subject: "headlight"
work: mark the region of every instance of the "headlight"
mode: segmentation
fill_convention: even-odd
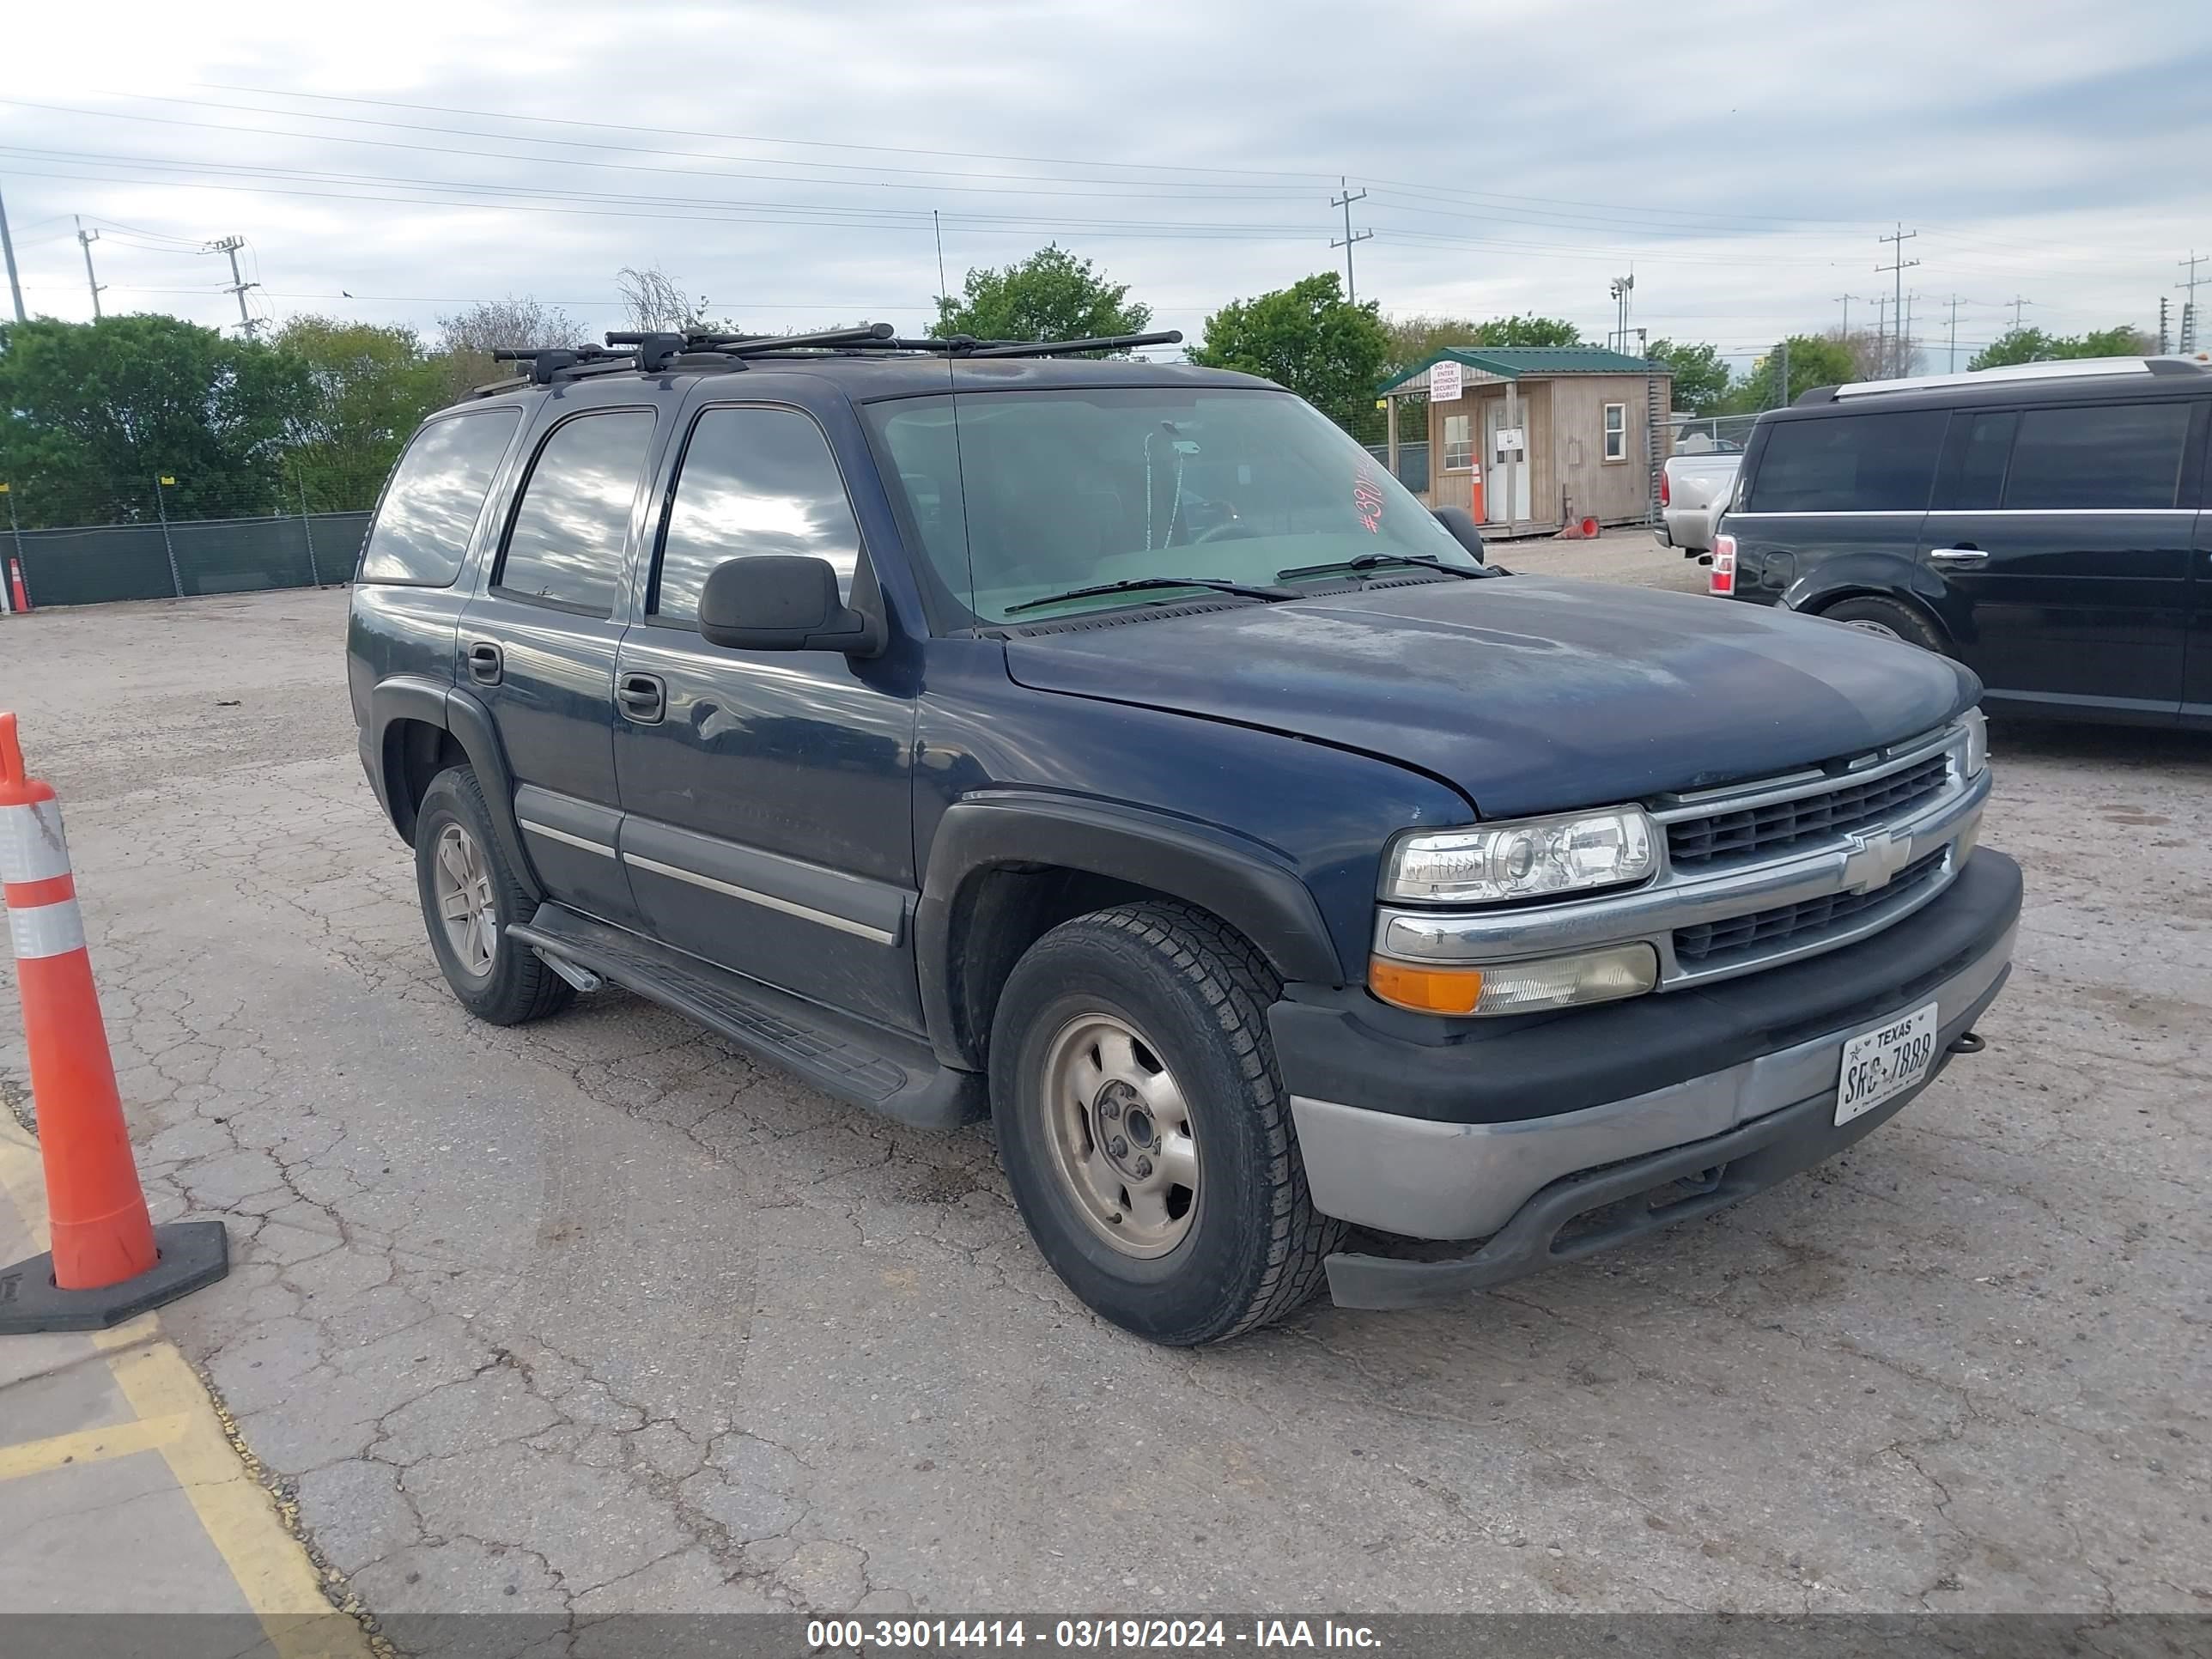
[[[1388,862],[1383,896],[1391,899],[1484,903],[1563,895],[1641,880],[1657,868],[1652,823],[1639,807],[1627,806],[1557,817],[1505,822],[1468,829],[1407,835],[1396,842]]]
[[[1967,738],[1964,762],[1964,775],[1968,779],[1977,777],[1985,769],[1987,763],[1987,730],[1985,716],[1981,709],[1978,707],[1967,711],[1960,720]]]

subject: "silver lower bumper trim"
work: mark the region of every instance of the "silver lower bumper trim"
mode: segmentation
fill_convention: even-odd
[[[1441,1123],[1293,1095],[1292,1111],[1313,1203],[1322,1214],[1402,1236],[1431,1239],[1474,1239],[1498,1231],[1534,1194],[1560,1176],[1708,1138],[1835,1087],[1844,1042],[1875,1022],[1861,1021],[1846,1029],[1661,1089],[1575,1112],[1495,1124]],[[1935,990],[1939,1029],[1964,1014],[1988,993],[2011,961],[2016,926],[1980,957]]]

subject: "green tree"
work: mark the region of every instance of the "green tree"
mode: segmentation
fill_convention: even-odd
[[[1190,362],[1204,366],[1239,370],[1270,378],[1305,398],[1356,434],[1365,437],[1381,419],[1372,407],[1392,345],[1374,301],[1355,305],[1345,301],[1339,277],[1331,271],[1309,277],[1288,288],[1231,303],[1206,319],[1200,344],[1189,352]]]
[[[167,316],[133,313],[81,325],[42,319],[0,329],[0,478],[9,482],[21,521],[27,526],[152,519],[157,477],[174,477],[161,500],[171,516],[203,518],[271,512],[282,507],[284,452],[309,402],[308,373],[299,358]]]
[[[1473,344],[1498,347],[1561,347],[1578,345],[1583,343],[1577,327],[1570,321],[1526,313],[1489,320],[1478,325]]]
[[[1031,341],[1091,337],[1142,332],[1152,320],[1150,307],[1128,300],[1127,285],[1111,283],[1091,263],[1052,244],[1004,270],[971,269],[965,277],[962,295],[937,297],[938,316],[930,333],[939,339],[963,334],[981,339]]]
[[[1728,391],[1731,377],[1729,367],[1711,343],[1677,343],[1663,338],[1651,343],[1647,356],[1665,362],[1673,374],[1672,403],[1675,410],[1705,416],[1718,412]]]
[[[1976,355],[1967,365],[1972,370],[2046,361],[2148,355],[2155,344],[2145,333],[2130,325],[2121,325],[2075,337],[2057,337],[2034,326],[2012,328]]]
[[[1830,335],[1798,335],[1772,348],[1742,380],[1736,381],[1723,401],[1722,413],[1751,413],[1785,404],[1814,386],[1844,384],[1853,380],[1856,373],[1851,350],[1844,342]],[[1788,363],[1788,382],[1785,389],[1777,389],[1777,376],[1784,355]]]
[[[430,356],[414,331],[309,315],[290,319],[270,342],[273,349],[304,367],[307,396],[289,433],[285,469],[295,492],[303,490],[312,511],[339,511],[368,507],[406,440],[424,416],[447,400],[445,366]]]

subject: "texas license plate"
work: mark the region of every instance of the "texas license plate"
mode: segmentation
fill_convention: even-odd
[[[1843,1125],[1925,1079],[1932,1062],[1936,1040],[1938,1004],[1931,1001],[1879,1027],[1850,1038],[1844,1045],[1834,1120],[1835,1125]]]

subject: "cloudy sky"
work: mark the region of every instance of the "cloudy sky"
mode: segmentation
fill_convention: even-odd
[[[1338,179],[1368,194],[1353,207],[1358,293],[1393,313],[1564,314],[1600,340],[1614,325],[1609,279],[1634,272],[1633,325],[1745,357],[1788,332],[1875,318],[1886,231],[1903,223],[1914,331],[1943,368],[1954,296],[1961,359],[2014,316],[2057,331],[2154,320],[2191,251],[2212,256],[2212,9],[2199,0],[1886,0],[1648,5],[1197,0],[1166,6],[1079,0],[660,3],[656,0],[388,0],[356,9],[245,0],[113,0],[97,8],[25,2],[10,18],[0,93],[0,180],[31,310],[76,319],[91,311],[73,216],[83,216],[106,307],[235,324],[226,261],[200,245],[237,234],[257,315],[317,313],[422,326],[473,300],[526,294],[559,303],[591,330],[619,325],[616,270],[658,263],[717,313],[767,328],[878,319],[918,329],[938,289],[937,230],[951,279],[1056,240],[1099,262],[1169,325],[1195,333],[1209,309],[1341,263]]]

